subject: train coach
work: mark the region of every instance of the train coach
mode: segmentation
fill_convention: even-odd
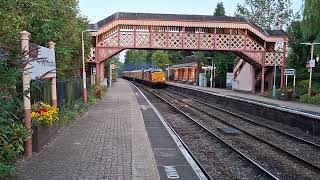
[[[155,88],[160,88],[165,87],[165,81],[166,77],[165,73],[160,69],[156,69],[152,68],[151,69],[141,70],[128,71],[124,71],[122,74],[122,77],[126,79],[136,81],[152,87]]]

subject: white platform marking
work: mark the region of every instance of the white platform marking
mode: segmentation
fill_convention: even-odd
[[[179,176],[177,171],[175,167],[176,166],[164,166],[165,171],[168,179],[179,179]]]
[[[189,153],[185,148],[182,143],[179,139],[170,128],[167,123],[164,119],[160,113],[146,97],[134,84],[130,82],[140,93],[145,99],[157,115],[160,120],[173,139],[184,156],[196,174],[200,180],[207,180],[207,177],[205,176],[200,168],[194,160]]]

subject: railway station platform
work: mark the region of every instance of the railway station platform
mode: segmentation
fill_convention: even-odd
[[[196,86],[178,83],[172,82],[165,82],[168,84],[173,86],[177,86],[186,88],[208,92],[216,94],[223,96],[227,98],[236,98],[236,99],[245,101],[251,103],[257,103],[264,106],[270,107],[277,108],[281,110],[289,111],[293,113],[297,113],[302,114],[320,119],[320,108],[319,106],[300,103],[299,102],[287,101],[279,100],[261,96],[257,95],[254,95],[247,93],[224,89],[215,88],[203,87]]]
[[[151,180],[164,179],[206,179],[199,168],[178,139],[166,124],[161,115],[145,97],[142,93],[126,80],[119,79],[109,91],[107,95],[96,105],[89,109],[88,113],[80,119],[74,122],[60,133],[44,150],[30,159],[16,170],[18,179],[29,179],[33,180],[54,179],[110,179],[114,180],[127,179]]]

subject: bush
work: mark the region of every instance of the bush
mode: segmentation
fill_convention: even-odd
[[[319,94],[315,96],[308,97],[308,96],[309,95],[305,94],[301,96],[300,95],[299,102],[303,103],[307,103],[311,104],[320,105],[320,94]]]
[[[102,96],[103,96],[107,93],[108,89],[109,88],[105,85],[103,85],[102,88]]]
[[[95,105],[97,101],[95,94],[95,88],[97,87],[93,86],[95,87],[91,87],[88,92],[88,103],[91,105]]]
[[[0,179],[4,178],[3,179],[5,178],[3,177],[8,177],[13,175],[13,167],[11,165],[7,165],[2,163],[0,163]]]
[[[318,105],[320,105],[320,94],[318,94],[318,95],[310,97],[308,101],[308,103]]]
[[[299,97],[299,102],[304,103],[308,103],[308,98],[309,98],[307,94],[305,94]]]
[[[73,109],[72,111],[69,107],[64,107],[60,112],[59,123],[60,127],[65,127],[65,125],[76,119],[77,115],[77,111],[76,113]]]
[[[288,96],[288,94],[293,92],[294,91],[290,88],[278,88],[280,89],[276,89],[276,97],[284,96]],[[264,94],[268,97],[272,97],[273,95],[273,90],[269,90]]]
[[[74,108],[78,113],[80,115],[84,114],[87,110],[88,109],[88,105],[84,103],[82,99],[78,99],[75,103]]]
[[[1,120],[0,121],[0,162],[5,162],[3,163],[9,164],[13,163],[16,158],[22,154],[24,150],[23,145],[24,141],[31,136],[31,133],[23,127],[23,125],[19,123],[17,123],[11,122],[3,119]]]

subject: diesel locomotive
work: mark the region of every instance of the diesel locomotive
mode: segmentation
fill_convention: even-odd
[[[166,77],[165,73],[160,69],[156,69],[152,68],[151,69],[141,70],[127,71],[123,71],[122,76],[124,78],[130,80],[136,81],[143,84],[147,85],[154,88],[160,88],[165,87],[165,83]]]

